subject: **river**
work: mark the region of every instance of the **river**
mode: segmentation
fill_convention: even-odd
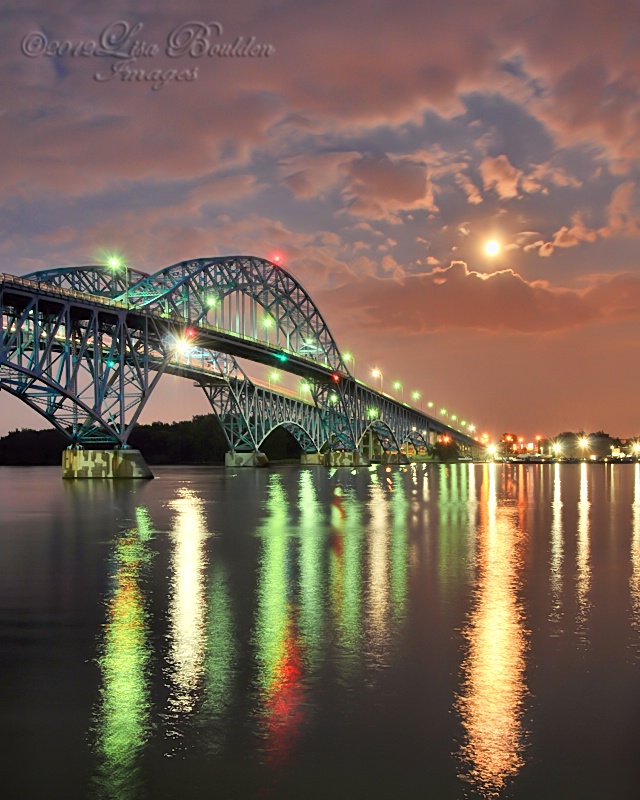
[[[288,798],[385,799],[548,798],[636,798],[640,779],[640,465],[582,464],[459,464],[337,469],[286,467],[251,470],[185,467],[156,468],[154,481],[61,481],[59,468],[0,468],[0,670],[3,796],[15,800],[41,799]]]

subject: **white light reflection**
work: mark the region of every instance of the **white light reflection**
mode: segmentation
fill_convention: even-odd
[[[580,493],[578,505],[578,535],[576,559],[577,571],[577,583],[576,587],[577,603],[576,630],[579,640],[583,643],[587,643],[586,625],[590,605],[588,597],[591,583],[589,514],[590,506],[588,495],[587,465],[585,461],[581,464],[580,485]]]
[[[640,633],[640,463],[636,463],[634,467],[634,499],[632,510],[633,515],[632,520],[631,560],[632,572],[630,579],[631,611],[632,613],[632,625],[637,637]],[[636,651],[640,656],[640,650],[638,650],[638,642],[636,639]]]
[[[560,464],[556,463],[554,467],[554,489],[552,505],[551,550],[550,578],[551,590],[551,600],[552,606],[549,620],[557,625],[560,621],[562,616],[562,584],[563,544],[562,510]]]
[[[520,586],[518,574],[521,564],[519,549],[519,532],[515,522],[516,510],[498,506],[496,492],[496,464],[484,466],[483,484],[489,480],[488,494],[478,530],[478,581],[475,594],[475,605],[464,633],[469,645],[464,663],[462,691],[456,702],[466,736],[460,755],[464,763],[463,778],[471,783],[483,797],[496,797],[507,783],[523,766],[524,732],[522,722],[524,700],[527,693],[525,682],[525,656],[527,641],[523,625],[523,613],[517,595]]]
[[[168,660],[170,667],[170,678],[168,707],[171,714],[176,716],[192,712],[202,687],[206,645],[206,602],[204,576],[206,561],[203,545],[209,534],[206,528],[201,501],[195,493],[186,487],[182,487],[177,491],[178,497],[168,505],[177,513],[170,536],[174,545],[171,560],[169,619],[169,632],[170,648]],[[178,733],[174,730],[168,730],[168,735],[176,737]]]
[[[389,579],[388,570],[389,554],[388,549],[389,509],[384,489],[379,484],[370,486],[371,498],[369,502],[369,509],[371,516],[369,527],[369,563],[370,567],[368,591],[368,623],[371,652],[374,657],[382,663],[385,659],[386,646],[389,640]]]

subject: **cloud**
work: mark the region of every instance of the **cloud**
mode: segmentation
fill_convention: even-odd
[[[391,159],[386,155],[379,156],[363,156],[342,166],[347,176],[347,185],[344,192],[348,202],[348,213],[357,216],[365,216],[377,219],[393,217],[399,210],[422,209],[434,209],[433,194],[425,164],[406,158]]]
[[[528,281],[511,269],[487,274],[470,270],[464,262],[454,261],[447,267],[437,267],[422,275],[405,275],[401,281],[383,280],[349,283],[341,288],[339,302],[353,310],[358,324],[372,329],[384,325],[384,329],[413,335],[449,329],[473,329],[496,332],[541,333],[562,331],[591,324],[626,319],[640,319],[640,277],[629,274],[593,277],[587,289],[571,289],[554,287],[543,281]]]
[[[496,158],[487,157],[481,162],[480,167],[485,192],[493,188],[501,199],[509,199],[518,196],[518,184],[523,173],[515,168],[510,163],[506,155],[501,155]]]

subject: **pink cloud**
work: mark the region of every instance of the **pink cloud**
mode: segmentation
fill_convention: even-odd
[[[466,264],[458,261],[421,275],[404,275],[401,281],[381,280],[346,284],[341,290],[338,302],[353,309],[358,323],[366,327],[384,326],[385,330],[400,331],[413,335],[440,330],[469,328],[487,331],[508,331],[526,333],[561,331],[600,322],[640,317],[640,278],[628,274],[612,277],[594,277],[588,288],[579,290],[554,287],[543,281],[528,281],[512,270],[483,273],[469,270]]]

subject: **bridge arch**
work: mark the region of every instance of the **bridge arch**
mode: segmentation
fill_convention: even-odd
[[[385,452],[392,451],[400,452],[400,448],[396,437],[390,426],[383,420],[374,420],[366,426],[357,444],[358,449],[361,449],[368,435],[371,434],[375,435],[381,446]]]
[[[193,324],[209,324],[251,339],[272,344],[275,348],[328,365],[331,369],[349,374],[328,326],[311,297],[297,280],[280,266],[261,258],[250,256],[227,256],[184,261],[166,268],[143,279],[129,290],[131,304]]]
[[[320,449],[314,441],[310,432],[305,429],[299,422],[293,421],[284,421],[277,424],[267,431],[258,445],[260,449],[268,437],[275,432],[278,428],[282,428],[292,435],[300,447],[303,453],[311,453],[316,452]]]
[[[129,267],[124,267],[114,270],[105,266],[93,265],[65,267],[36,271],[26,274],[22,278],[64,289],[124,300],[128,289],[147,277],[148,273]]]

